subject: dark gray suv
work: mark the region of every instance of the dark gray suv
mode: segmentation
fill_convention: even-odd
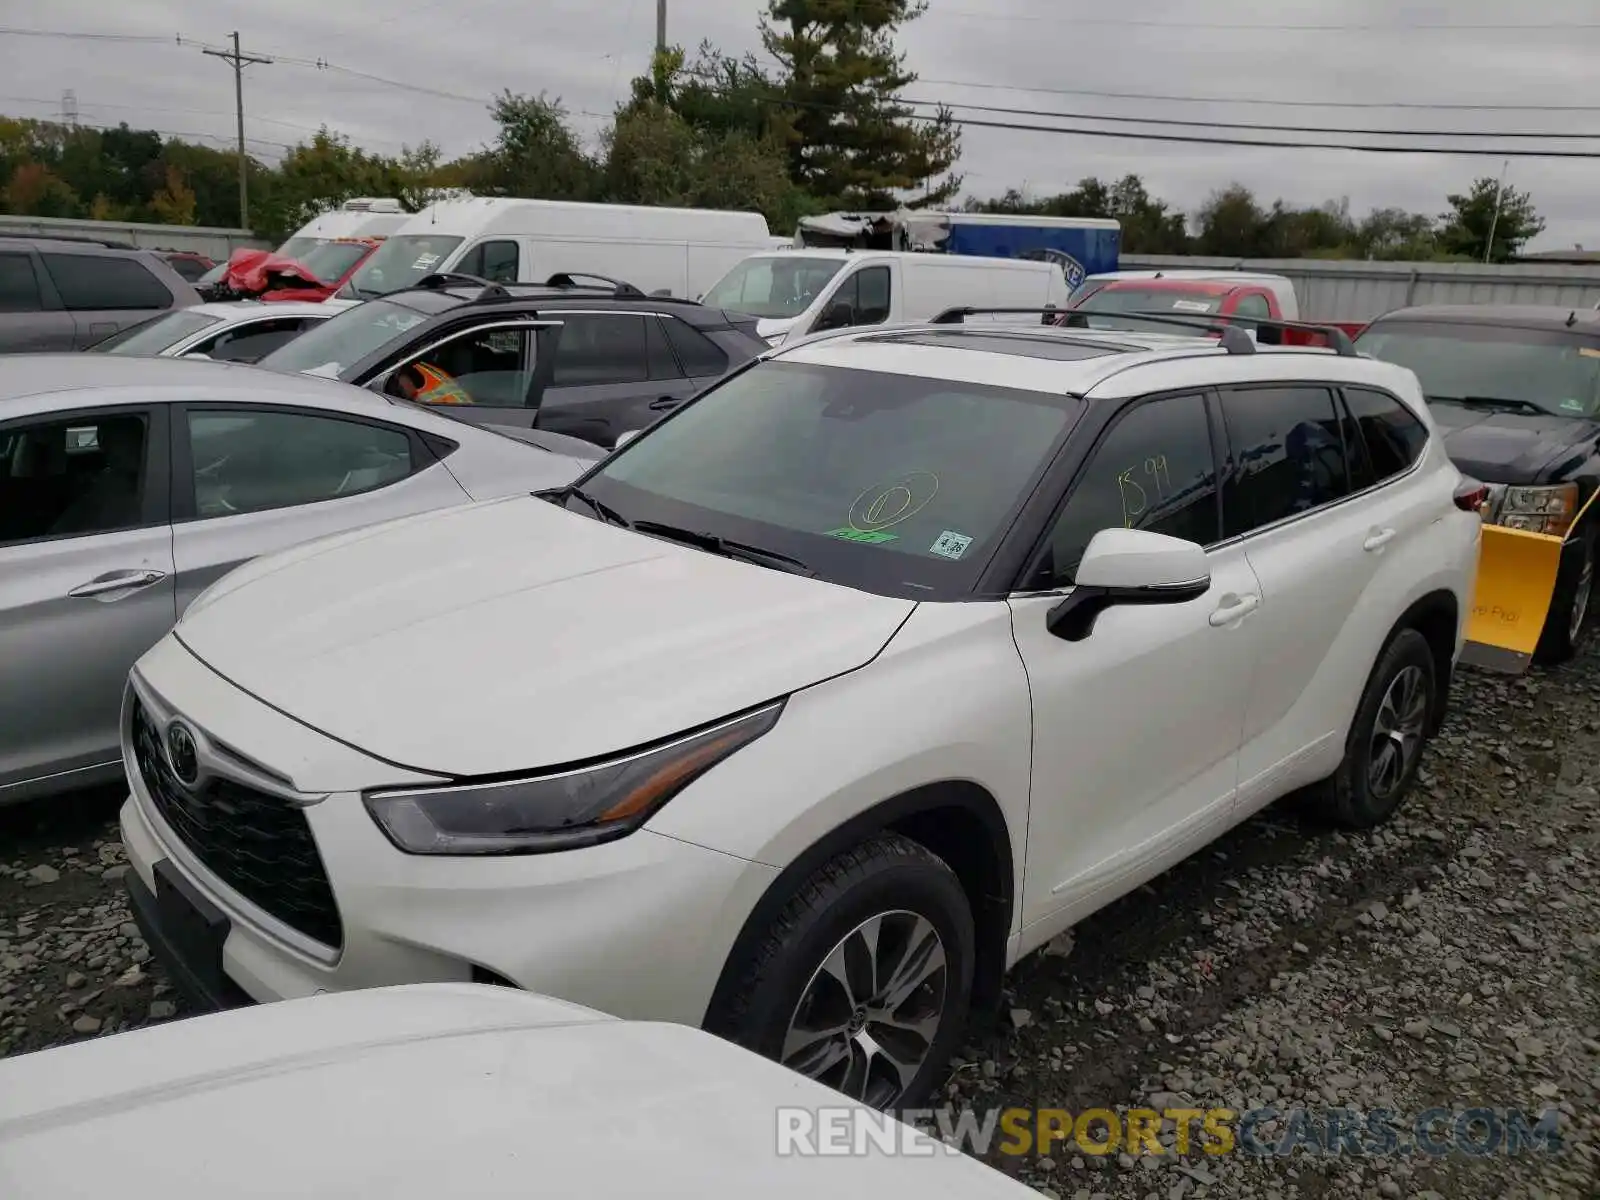
[[[80,351],[128,326],[163,312],[199,303],[199,295],[158,253],[87,239],[0,235],[0,353]]]
[[[441,406],[439,412],[473,423],[544,430],[612,449],[621,434],[642,429],[717,379],[770,348],[756,331],[756,319],[679,298],[647,295],[627,283],[575,272],[557,274],[542,284],[498,284],[479,277],[456,274],[430,275],[411,287],[358,303],[258,361],[260,368],[320,374],[400,398]]]

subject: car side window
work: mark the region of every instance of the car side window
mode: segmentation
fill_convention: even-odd
[[[495,282],[517,282],[519,263],[519,248],[517,242],[503,239],[479,244],[466,254],[455,270],[461,273],[473,275]]]
[[[147,417],[134,412],[17,423],[0,435],[8,450],[0,466],[0,545],[64,536],[82,536],[143,526],[149,466],[149,423]]]
[[[382,425],[314,414],[229,408],[225,410],[190,410],[187,414],[195,514],[202,519],[262,511],[353,496],[398,482],[413,473],[412,439],[405,431]]]
[[[40,257],[66,308],[75,311],[166,309],[171,307],[173,298],[164,285],[138,259],[65,253],[42,252]]]
[[[716,344],[683,321],[675,317],[666,317],[661,321],[686,376],[695,378],[720,376],[727,371],[729,364],[728,356]]]
[[[1329,388],[1304,385],[1283,385],[1222,390],[1222,409],[1232,451],[1232,470],[1223,490],[1224,536],[1238,536],[1339,500],[1352,491],[1333,393]]]
[[[387,393],[430,405],[462,405],[520,408],[526,405],[538,358],[545,344],[541,334],[550,327],[503,327],[466,331],[396,369],[382,389]]]
[[[197,345],[193,352],[203,353],[219,361],[253,363],[292,340],[302,331],[303,326],[300,318],[282,318],[273,320],[257,322],[232,330],[226,331]]]
[[[1409,468],[1422,454],[1428,438],[1427,427],[1395,397],[1379,391],[1363,388],[1346,388],[1344,398],[1353,424],[1366,451],[1366,461],[1356,481],[1356,487],[1367,487],[1397,475]],[[1361,462],[1352,446],[1352,464]]]
[[[888,320],[891,308],[891,273],[887,266],[872,266],[859,271],[856,276],[857,297],[856,302],[857,312],[856,325],[878,324]]]
[[[579,386],[646,382],[650,378],[645,323],[641,316],[630,314],[577,314],[557,313],[550,315],[564,323],[556,354],[551,381],[552,386]]]
[[[0,253],[0,312],[41,312],[42,302],[40,290],[31,257],[25,254],[11,253]]]
[[[1257,293],[1249,293],[1239,299],[1234,311],[1239,315],[1248,317],[1267,318],[1271,316],[1270,307],[1265,297]]]
[[[1091,538],[1105,528],[1137,528],[1209,545],[1219,540],[1216,463],[1206,402],[1201,395],[1185,395],[1138,402],[1119,417],[1079,474],[1049,537],[1046,558],[1029,587],[1044,588],[1070,585]]]

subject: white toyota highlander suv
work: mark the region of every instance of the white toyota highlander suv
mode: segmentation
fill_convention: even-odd
[[[937,1082],[972,1011],[993,1011],[1004,973],[1019,958],[1288,792],[1314,787],[1333,817],[1358,829],[1384,820],[1403,799],[1442,715],[1475,579],[1481,492],[1449,463],[1411,372],[1360,356],[1334,331],[1332,349],[1261,349],[1240,329],[1217,339],[962,322],[960,309],[924,326],[853,330],[775,350],[720,381],[564,489],[392,522],[258,559],[215,584],[132,672],[122,721],[131,796],[121,813],[137,920],[181,989],[212,1007],[405,982],[478,980],[536,990],[623,1016],[701,1025],[880,1108],[915,1104]]]

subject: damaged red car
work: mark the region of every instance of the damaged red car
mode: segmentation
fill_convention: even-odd
[[[320,240],[295,257],[276,251],[245,249],[234,251],[221,278],[208,288],[206,298],[211,300],[314,301],[326,299],[339,289],[382,242],[381,238],[338,238]]]

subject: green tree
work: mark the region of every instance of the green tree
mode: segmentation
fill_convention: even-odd
[[[757,141],[740,131],[710,132],[697,130],[670,108],[649,101],[630,105],[619,113],[606,137],[601,187],[603,199],[610,202],[760,211],[774,229],[792,229],[806,204],[788,178],[783,148],[770,141]]]
[[[507,90],[496,101],[491,111],[499,128],[495,143],[476,155],[456,161],[440,174],[446,186],[466,187],[484,194],[581,201],[592,199],[598,185],[598,169],[566,122],[566,112],[559,99],[512,94]]]
[[[882,209],[897,205],[897,193],[917,192],[914,206],[938,205],[959,193],[960,177],[948,174],[959,158],[960,134],[947,108],[928,121],[915,118],[913,109],[897,98],[916,79],[893,44],[895,31],[924,12],[922,0],[770,0],[760,26],[763,46],[780,68],[780,87],[773,100],[787,111],[786,140],[790,178],[798,187],[832,207]]]
[[[1398,207],[1374,209],[1358,226],[1353,240],[1357,257],[1393,261],[1426,261],[1436,254],[1435,220],[1424,214],[1412,213]]]
[[[79,216],[84,208],[79,198],[69,185],[44,164],[26,161],[14,169],[4,191],[6,211],[31,216],[66,218]]]
[[[1473,261],[1488,261],[1505,263],[1518,253],[1524,244],[1545,230],[1545,222],[1537,213],[1528,193],[1508,186],[1502,190],[1498,181],[1490,176],[1474,180],[1468,192],[1446,196],[1451,209],[1439,218],[1438,246],[1447,254],[1466,256]]]
[[[1202,256],[1249,257],[1262,257],[1268,214],[1261,209],[1252,192],[1241,184],[1235,183],[1212,193],[1201,208],[1197,220],[1197,230],[1193,245],[1194,252]]]
[[[166,164],[164,185],[152,196],[149,207],[157,223],[176,225],[196,225],[197,200],[194,191],[189,187],[181,169],[174,165]]]

